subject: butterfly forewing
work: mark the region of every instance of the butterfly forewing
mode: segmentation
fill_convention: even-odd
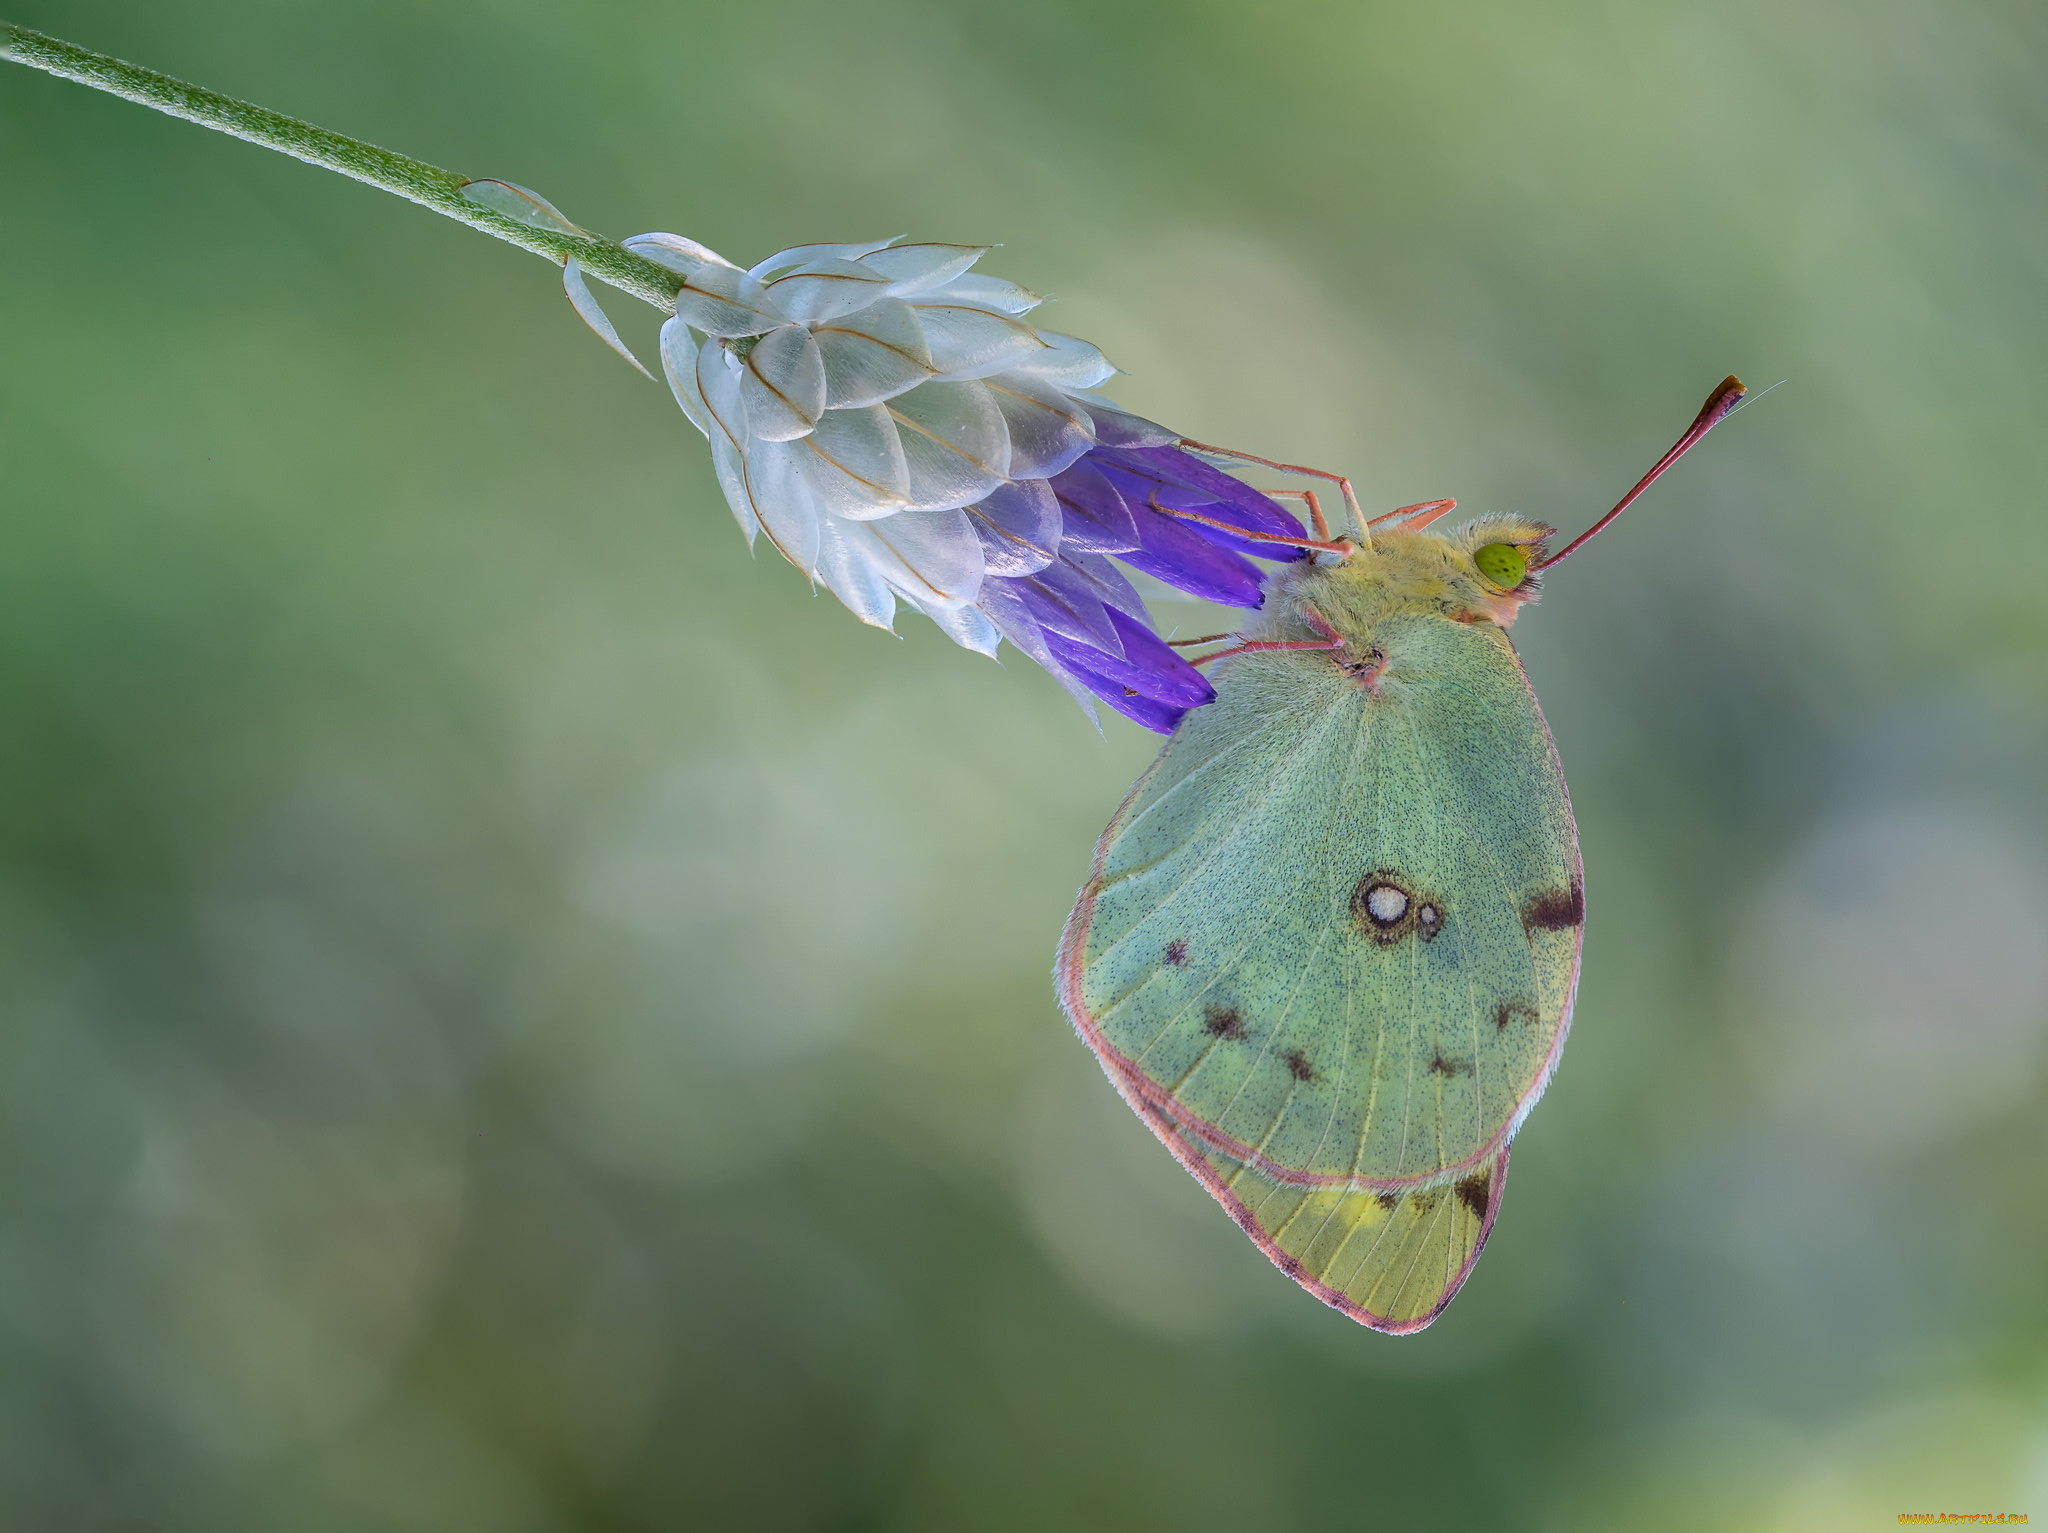
[[[1577,847],[1563,781],[1546,728],[1506,637],[1493,627],[1413,615],[1391,620],[1373,637],[1388,659],[1367,686],[1322,654],[1245,655],[1220,679],[1218,701],[1191,713],[1106,832],[1062,951],[1061,992],[1076,1023],[1126,1091],[1195,1154],[1262,1182],[1261,1209],[1314,1193],[1330,1201],[1327,1221],[1375,1244],[1441,1241],[1448,1262],[1462,1219],[1446,1206],[1406,1213],[1405,1190],[1492,1168],[1545,1080],[1568,1023],[1583,911]],[[1373,1193],[1403,1193],[1387,1211]]]

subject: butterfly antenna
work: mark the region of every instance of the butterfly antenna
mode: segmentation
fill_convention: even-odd
[[[1535,565],[1535,569],[1548,569],[1562,562],[1607,526],[1713,428],[1735,410],[1748,391],[1738,378],[1731,375],[1722,382],[1710,396],[1694,421],[1678,441],[1610,511],[1556,554]]]
[[[1747,396],[1738,404],[1726,413],[1730,416],[1749,407],[1789,380],[1781,379],[1762,390]]]

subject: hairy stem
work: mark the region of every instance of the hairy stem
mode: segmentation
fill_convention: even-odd
[[[376,186],[559,263],[572,258],[592,276],[670,313],[682,279],[676,273],[601,238],[530,226],[467,198],[463,190],[469,178],[11,24],[0,23],[0,57],[87,85]]]

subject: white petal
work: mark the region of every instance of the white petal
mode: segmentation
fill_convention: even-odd
[[[589,232],[572,223],[544,198],[528,189],[506,181],[487,178],[464,183],[461,189],[464,198],[525,225],[575,235],[589,236]]]
[[[981,309],[929,299],[913,301],[910,305],[922,328],[941,381],[965,380],[1024,365],[1049,350],[1033,329],[1015,320]]]
[[[817,261],[828,260],[853,261],[894,243],[894,238],[880,241],[845,244],[815,244],[792,247],[772,255],[749,269],[749,275],[765,281],[769,276]]]
[[[1042,479],[1021,479],[1005,485],[966,510],[982,544],[988,574],[1013,577],[1036,573],[1051,564],[1059,551],[1062,523],[1062,510],[1053,489]]]
[[[955,607],[935,607],[926,613],[957,645],[995,658],[1002,636],[994,625],[975,605],[964,605]]]
[[[876,556],[883,551],[864,531],[864,524],[849,522],[828,514],[821,521],[818,578],[863,622],[892,632],[896,603],[895,594],[878,567]]]
[[[1095,440],[1093,423],[1088,413],[1058,389],[1032,373],[1012,372],[995,374],[984,381],[1006,423],[1011,442],[1010,477],[1021,480],[1045,478],[1064,471],[1090,449]]]
[[[1026,313],[1043,303],[1044,299],[1017,284],[983,274],[969,273],[955,278],[927,297],[932,300],[941,300],[1013,315]]]
[[[564,260],[564,288],[570,302],[584,322],[609,346],[652,382],[653,376],[622,341],[612,323],[590,291],[579,264],[573,260]]]
[[[722,434],[711,434],[710,439],[715,473],[722,490],[751,549],[759,529],[759,522],[753,511],[745,486],[744,467],[741,455]]]
[[[744,450],[748,437],[746,417],[741,398],[739,373],[729,365],[725,350],[715,343],[707,343],[698,349],[696,360],[696,382],[708,416],[716,430],[712,435],[725,437],[735,449]]]
[[[700,243],[675,234],[655,232],[629,237],[620,243],[625,249],[686,276],[705,265],[731,267],[732,263]]]
[[[1114,376],[1117,370],[1093,344],[1074,337],[1051,331],[1037,331],[1038,336],[1047,348],[1018,365],[1024,370],[1032,372],[1065,389],[1092,389]]]
[[[904,514],[873,522],[853,522],[826,516],[820,543],[820,574],[848,606],[867,621],[876,621],[870,611],[894,614],[876,599],[872,582],[878,580],[929,614],[963,606],[979,595],[982,575],[980,548],[961,511]],[[962,631],[973,632],[973,625],[962,623]]]
[[[889,293],[887,279],[860,264],[841,260],[823,260],[807,264],[766,283],[766,291],[778,310],[793,320],[811,324],[855,312]]]
[[[781,553],[808,578],[814,574],[818,559],[822,511],[798,468],[798,444],[757,441],[750,446],[743,463],[747,498],[763,529]]]
[[[884,574],[905,597],[929,612],[934,604],[972,602],[979,593],[985,568],[980,542],[963,510],[955,509],[937,512],[906,512],[860,525],[894,555],[899,567],[883,566]]]
[[[828,408],[872,405],[931,379],[934,371],[921,326],[909,306],[898,299],[886,298],[815,330],[825,366]]]
[[[786,322],[756,280],[730,266],[705,264],[688,273],[677,296],[674,314],[692,327],[713,336],[730,337],[761,334]]]
[[[924,243],[894,246],[862,256],[861,263],[888,280],[890,296],[905,296],[942,286],[966,272],[990,247]]]
[[[897,426],[883,405],[826,411],[802,444],[809,456],[801,460],[814,489],[831,512],[860,521],[889,515],[908,507],[909,472]]]
[[[745,407],[748,432],[757,439],[785,442],[804,435],[812,429],[825,407],[825,375],[818,345],[804,325],[790,323],[761,337],[746,354],[740,378],[740,391]]]
[[[934,383],[898,395],[884,407],[896,421],[908,470],[907,495],[913,509],[936,510],[966,506],[984,498],[1008,478],[1009,447],[1006,427],[989,391],[981,383]]]
[[[710,418],[696,380],[697,343],[694,333],[680,320],[669,318],[661,328],[659,349],[664,372],[680,407],[693,425],[708,437],[712,430]]]

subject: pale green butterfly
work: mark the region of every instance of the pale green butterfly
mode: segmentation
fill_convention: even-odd
[[[1585,544],[1736,406],[1746,390],[1729,377],[1671,451],[1600,521],[1554,556],[1544,548],[1554,529],[1514,517],[1488,517],[1446,536],[1427,530],[1454,502],[1434,501],[1377,519],[1355,542],[1331,542],[1311,495],[1319,555],[1270,577],[1260,618],[1220,653],[1216,700],[1189,712],[1108,825],[1062,940],[1055,973],[1062,1004],[1121,1095],[1273,1261],[1311,1293],[1370,1327],[1400,1335],[1430,1325],[1469,1275],[1499,1211],[1511,1140],[1555,1070],[1568,1028],[1579,974],[1585,903],[1578,839],[1556,747],[1506,631],[1546,570]],[[1348,483],[1340,481],[1356,527],[1364,525]]]

